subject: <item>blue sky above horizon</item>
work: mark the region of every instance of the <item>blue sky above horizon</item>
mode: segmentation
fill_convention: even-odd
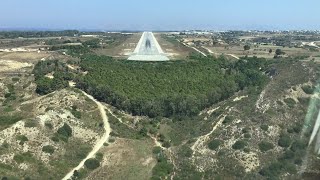
[[[0,29],[7,28],[13,29],[17,28],[34,29],[32,28],[53,29],[77,29],[88,30],[92,29],[99,30],[172,30],[195,29],[211,29],[215,30],[238,29],[271,29],[269,30],[277,29],[281,30],[290,29],[303,29],[320,30],[320,0],[270,0],[266,1],[258,0],[200,0],[196,1],[192,0],[135,0],[52,0],[48,1],[40,0],[1,0],[0,13]]]

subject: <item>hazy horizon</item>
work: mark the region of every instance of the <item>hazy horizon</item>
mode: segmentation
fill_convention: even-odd
[[[207,30],[320,30],[320,12],[318,9],[320,2],[315,0],[307,0],[303,1],[295,0],[285,0],[281,1],[271,0],[264,2],[253,0],[238,1],[234,0],[220,1],[217,2],[206,0],[195,2],[190,0],[174,2],[168,0],[158,1],[152,1],[142,0],[138,2],[134,1],[112,1],[92,0],[94,1],[74,0],[64,1],[60,0],[44,2],[40,0],[19,1],[17,0],[4,0],[0,8],[0,29],[17,30],[67,30],[65,29],[90,30],[124,30],[141,31],[148,30],[159,31],[196,29]]]

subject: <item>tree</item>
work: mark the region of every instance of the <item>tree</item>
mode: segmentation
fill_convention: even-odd
[[[244,47],[244,51],[246,51],[250,50],[250,46],[249,45],[245,45]]]

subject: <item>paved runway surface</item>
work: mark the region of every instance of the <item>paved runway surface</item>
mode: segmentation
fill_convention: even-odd
[[[152,32],[144,32],[141,37],[134,52],[133,53],[128,59],[128,60],[145,61],[168,61],[169,59],[164,53],[161,48],[159,44],[154,36]]]

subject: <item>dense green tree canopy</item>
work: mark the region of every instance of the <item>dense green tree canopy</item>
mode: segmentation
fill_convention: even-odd
[[[211,58],[198,60],[167,62],[155,62],[151,63],[126,61],[118,61],[108,57],[101,56],[89,55],[84,58],[81,62],[81,68],[89,73],[85,76],[77,79],[78,87],[88,92],[100,100],[111,104],[116,107],[132,113],[135,115],[147,115],[152,117],[159,116],[169,116],[176,115],[181,116],[194,115],[204,108],[226,98],[230,97],[235,92],[248,86],[262,86],[266,79],[259,69],[264,66],[265,61],[260,59],[240,60],[235,63],[231,63],[222,58],[216,60]]]

